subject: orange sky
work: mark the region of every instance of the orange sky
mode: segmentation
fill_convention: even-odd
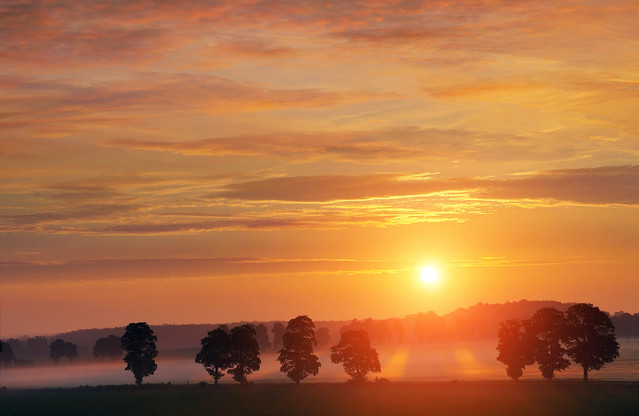
[[[639,312],[639,10],[637,1],[570,0],[558,2],[481,0],[455,1],[223,1],[219,2],[140,0],[66,2],[47,0],[31,3],[11,0],[0,5],[0,230],[0,337],[120,325],[140,320],[155,324],[287,319],[305,313],[316,319],[384,318],[431,310],[441,314],[482,301],[492,303],[528,298],[591,302],[609,311]],[[419,269],[432,263],[441,275],[437,286],[419,282]]]

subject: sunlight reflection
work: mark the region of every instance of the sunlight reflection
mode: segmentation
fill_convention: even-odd
[[[382,365],[382,370],[381,377],[390,378],[400,379],[406,375],[409,356],[409,348],[403,348],[394,351],[389,357],[379,357]]]
[[[455,348],[454,352],[456,360],[459,365],[459,371],[463,374],[469,375],[481,373],[482,371],[478,366],[478,362],[473,352],[468,349],[464,348]]]

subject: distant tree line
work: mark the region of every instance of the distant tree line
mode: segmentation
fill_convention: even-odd
[[[591,304],[580,303],[572,305],[565,313],[551,307],[541,308],[530,318],[525,320],[511,319],[502,323],[498,333],[497,359],[505,364],[507,375],[516,380],[522,376],[525,367],[537,363],[543,377],[551,381],[556,372],[569,368],[571,361],[583,367],[583,379],[587,382],[589,370],[599,370],[606,364],[611,362],[619,356],[619,345],[616,340],[615,327],[608,314]]]
[[[549,301],[532,301],[522,300],[500,304],[486,304],[482,303],[466,308],[462,308],[441,316],[432,311],[403,317],[378,320],[369,319],[337,322],[327,322],[320,325],[315,334],[318,349],[326,349],[335,343],[331,340],[347,330],[363,330],[367,332],[373,345],[380,346],[385,344],[447,342],[482,340],[494,340],[502,321],[508,318],[526,319],[543,307],[552,307],[565,312],[571,304]],[[6,339],[1,340],[10,345],[17,360],[13,365],[27,365],[49,361],[50,345],[57,337],[78,345],[78,359],[87,359],[91,357],[101,360],[118,359],[121,355],[105,355],[100,352],[100,347],[95,352],[97,340],[111,336],[119,338],[125,330],[121,328],[80,330],[58,335],[54,338],[42,336]],[[160,340],[159,349],[182,349],[194,347],[199,344],[203,334],[210,330],[207,325],[161,325],[152,327]],[[280,351],[282,345],[282,337],[285,331],[286,322],[255,323],[256,337],[263,353]],[[639,337],[639,313],[631,314],[622,311],[615,313],[610,317],[615,327],[619,342],[623,343],[633,337]],[[224,326],[240,326],[245,323],[237,323]]]
[[[220,325],[201,340],[201,349],[194,360],[203,365],[216,384],[227,372],[235,381],[246,383],[249,375],[259,370],[261,363],[260,353],[275,352],[282,372],[296,383],[319,373],[321,365],[313,350],[317,348],[331,348],[331,361],[343,364],[346,373],[354,380],[361,380],[370,372],[380,371],[377,353],[371,344],[405,343],[408,333],[413,342],[436,342],[460,339],[481,339],[500,313],[524,310],[540,303],[563,305],[556,302],[522,301],[500,305],[479,304],[442,317],[431,311],[404,318],[353,320],[340,327],[340,341],[331,347],[331,330],[325,326],[316,330],[313,321],[304,315],[287,322],[273,322],[270,329],[264,324],[240,324],[231,328],[226,325]],[[622,339],[639,335],[639,314],[617,313],[611,316],[590,305],[577,304],[571,306],[564,312],[551,306],[537,309],[531,318],[509,320],[501,323],[498,332],[498,359],[506,364],[507,374],[515,380],[522,376],[525,367],[536,363],[545,378],[552,379],[556,373],[568,367],[572,361],[584,367],[584,379],[588,378],[588,371],[599,369],[618,356],[617,334]],[[124,359],[138,384],[156,370],[157,337],[145,322],[129,324],[121,338],[113,334],[96,339],[92,352],[93,358],[101,360]],[[0,343],[0,363],[6,367],[14,365],[31,365],[29,358],[36,360],[49,358],[56,363],[63,358],[71,363],[79,354],[77,345],[61,338],[32,337],[24,339],[10,339]],[[593,352],[591,346],[596,344],[599,349]],[[586,332],[592,326],[597,332]],[[586,315],[592,320],[586,325]]]
[[[65,341],[62,339],[57,339],[51,343],[49,347],[50,351],[49,357],[57,364],[60,358],[65,357],[71,362],[77,357],[78,353],[77,345],[73,343]]]
[[[627,339],[631,337],[639,337],[639,313],[631,314],[621,311],[611,316],[611,320],[616,330],[617,335],[622,339]]]

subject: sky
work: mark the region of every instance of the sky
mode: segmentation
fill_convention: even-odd
[[[285,320],[305,313],[315,320],[394,317],[432,310],[442,314],[480,302],[497,303],[526,299],[592,303],[608,311],[639,312],[639,17],[639,1],[568,0],[559,2],[489,0],[325,1],[251,0],[247,1],[89,0],[80,2],[4,0],[0,12],[0,337],[57,333],[73,329],[120,326],[143,320],[152,324]],[[418,279],[423,266],[435,267],[439,279],[430,285]]]

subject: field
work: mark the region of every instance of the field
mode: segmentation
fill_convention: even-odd
[[[199,415],[221,414],[226,415],[370,415],[492,415],[639,415],[639,382],[615,382],[599,381],[587,383],[572,381],[538,382],[486,381],[476,382],[369,383],[365,385],[355,385],[344,383],[318,383],[297,385],[280,383],[211,386],[186,385],[105,386],[64,389],[5,389],[1,392],[0,411],[4,416],[17,415]]]

